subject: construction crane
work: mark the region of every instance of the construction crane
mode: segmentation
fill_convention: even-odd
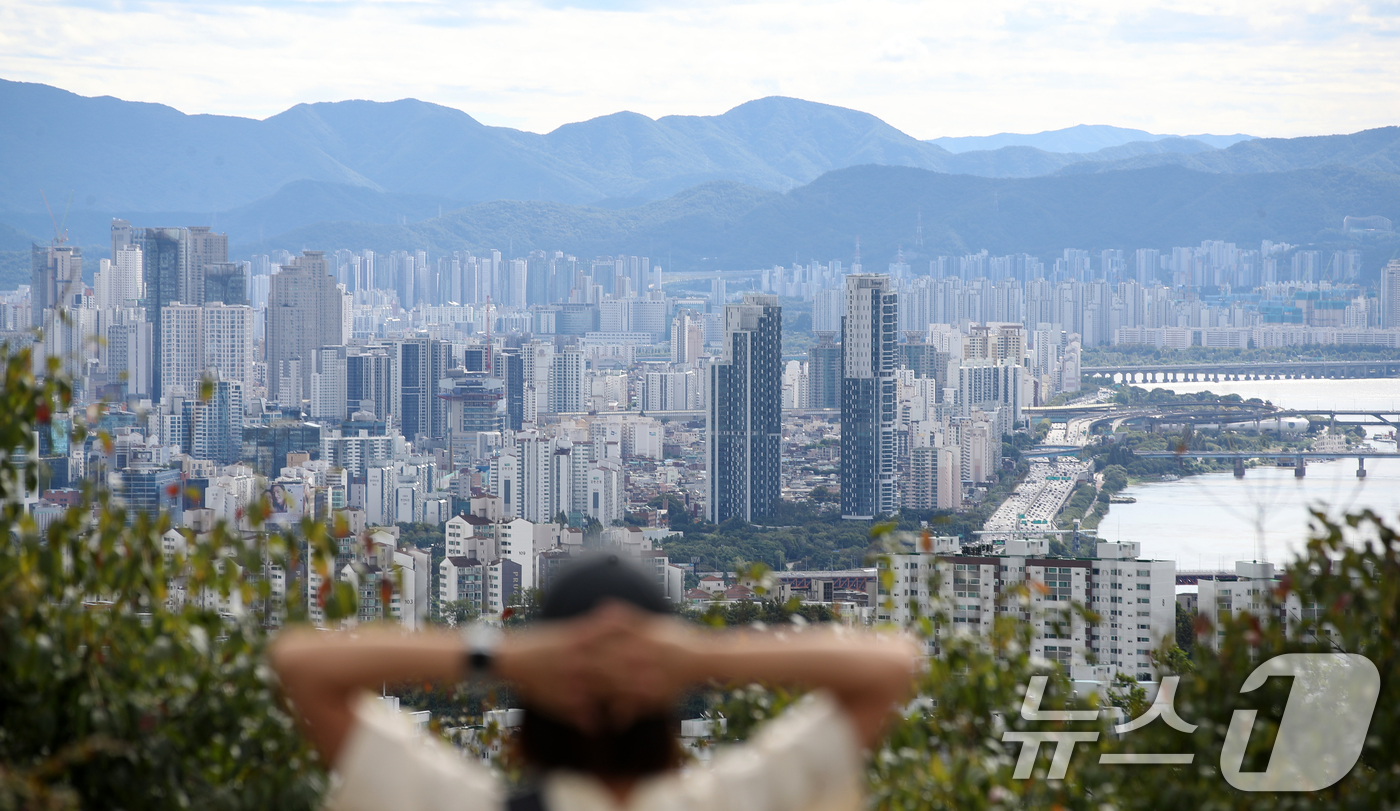
[[[61,222],[56,219],[45,193],[41,190],[41,196],[43,199],[47,210],[53,224],[54,236],[52,243],[52,247],[57,247],[67,242],[66,219],[71,208],[74,193],[70,191],[70,196]]]

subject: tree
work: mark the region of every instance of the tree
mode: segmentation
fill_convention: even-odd
[[[6,347],[0,402],[0,448],[19,450],[0,456],[0,584],[0,808],[309,808],[317,805],[325,785],[324,770],[298,734],[265,676],[262,658],[268,630],[282,610],[291,619],[305,615],[295,578],[305,560],[291,537],[263,530],[246,539],[222,525],[200,539],[184,531],[172,537],[172,553],[163,546],[170,528],[167,517],[130,516],[102,489],[86,487],[80,502],[41,533],[20,498],[41,472],[22,461],[35,450],[36,429],[48,430],[52,415],[67,409],[70,391],[52,358],[44,380],[32,376],[30,349]],[[290,580],[283,606],[264,572],[277,564]],[[312,549],[332,550],[324,526],[300,527]],[[326,594],[328,611],[343,608],[344,589]],[[244,610],[221,614],[214,607],[221,599],[243,604]],[[86,419],[75,420],[75,442],[86,438]],[[110,448],[111,438],[98,429],[95,441]],[[255,519],[268,506],[254,504]]]
[[[1178,602],[1175,608],[1175,642],[1177,649],[1189,656],[1194,647],[1195,639],[1194,625],[1196,620],[1196,614],[1188,611]]]
[[[442,624],[456,627],[465,625],[475,620],[479,615],[478,605],[473,601],[464,599],[449,602],[441,606],[439,618]]]

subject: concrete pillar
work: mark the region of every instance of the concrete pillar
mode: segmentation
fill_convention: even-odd
[[[1365,478],[1367,474],[1365,467],[1365,457],[1358,457],[1358,468],[1356,474],[1357,478]]]
[[[1303,457],[1299,456],[1296,460],[1294,471],[1295,478],[1304,478],[1306,474],[1306,462]]]
[[[1243,479],[1245,476],[1245,469],[1243,457],[1237,457],[1234,461],[1234,477],[1238,479]]]

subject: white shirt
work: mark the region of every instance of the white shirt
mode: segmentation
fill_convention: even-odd
[[[814,694],[761,728],[749,741],[720,749],[710,764],[650,778],[637,785],[622,806],[598,779],[576,773],[557,772],[547,776],[542,787],[545,811],[830,811],[860,808],[863,783],[863,760],[854,728],[834,700],[824,694]],[[328,806],[339,811],[503,811],[506,788],[488,768],[437,739],[427,740],[406,721],[385,708],[379,699],[367,696],[356,708],[357,721],[336,765],[340,782],[332,791]]]

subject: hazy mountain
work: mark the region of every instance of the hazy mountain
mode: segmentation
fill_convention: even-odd
[[[4,223],[0,223],[0,251],[28,251],[37,238]]]
[[[275,249],[426,249],[430,251],[512,249],[517,256],[535,249],[563,250],[582,256],[624,252],[650,255],[673,270],[753,268],[813,259],[849,261],[859,235],[867,268],[882,270],[900,248],[911,261],[942,253],[957,254],[985,249],[997,254],[1026,252],[1048,258],[1067,247],[1102,248],[1170,247],[1219,238],[1250,246],[1264,239],[1297,243],[1341,240],[1340,223],[1346,214],[1378,214],[1400,219],[1400,176],[1339,167],[1244,175],[1197,172],[1171,166],[1129,171],[1017,179],[992,179],[899,167],[859,166],[830,172],[808,185],[780,194],[726,182],[707,183],[665,200],[623,210],[549,203],[505,201],[479,204],[410,226],[328,223],[302,228],[259,243],[234,246],[239,256]],[[922,214],[924,246],[915,245],[915,224]]]
[[[310,180],[365,187],[389,193],[427,195],[470,202],[497,199],[545,199],[579,203],[629,196],[662,197],[711,179],[725,179],[784,190],[808,182],[829,169],[872,162],[937,168],[946,151],[913,138],[863,112],[786,98],[760,99],[713,117],[675,116],[654,120],[629,112],[563,126],[546,136],[482,124],[461,111],[411,99],[388,103],[357,101],[299,105],[263,121],[225,116],[187,115],[163,105],[84,97],[45,85],[0,81],[0,211],[42,213],[41,188],[53,199],[75,190],[74,209],[118,216],[125,212],[222,212],[271,196],[290,181]]]
[[[263,121],[226,116],[188,115],[162,105],[83,97],[44,85],[0,82],[0,221],[26,233],[48,233],[51,227],[39,193],[44,189],[58,214],[74,196],[66,222],[74,244],[102,246],[112,216],[145,225],[204,224],[226,231],[237,244],[317,223],[411,224],[461,205],[496,200],[545,200],[624,212],[714,180],[786,193],[837,169],[873,164],[993,178],[1032,177],[1177,165],[1203,172],[1266,173],[1339,163],[1387,173],[1398,171],[1395,128],[1320,138],[1251,140],[1220,150],[1197,138],[1178,138],[1119,128],[1088,126],[1034,136],[1048,149],[1026,144],[954,153],[918,140],[863,112],[782,97],[760,98],[717,116],[668,116],[656,120],[625,112],[567,125],[543,135],[484,125],[460,111],[411,99],[388,103],[357,101],[299,105]]]
[[[1320,166],[1343,165],[1371,171],[1391,173],[1400,172],[1400,127],[1393,126],[1362,131],[1351,134],[1280,139],[1259,139],[1238,143],[1226,149],[1193,154],[1177,153],[1133,156],[1117,160],[1100,160],[1077,163],[1065,168],[1062,173],[1098,173],[1165,165],[1175,165],[1199,171],[1225,173],[1279,172]]]
[[[1006,147],[1032,147],[1053,153],[1090,153],[1107,148],[1137,142],[1183,137],[1199,141],[1213,148],[1223,148],[1254,137],[1241,134],[1231,135],[1193,135],[1183,136],[1154,134],[1143,130],[1100,125],[1077,125],[1067,128],[1030,134],[1006,133],[984,136],[942,137],[926,141],[956,154],[974,151],[997,150]]]
[[[1068,167],[1083,163],[1117,161],[1139,156],[1166,153],[1178,153],[1193,154],[1214,149],[1202,142],[1190,139],[1169,137],[1154,141],[1138,141],[1105,148],[1093,153],[1072,153],[1052,152],[1028,146],[1008,146],[993,150],[966,152],[951,156],[944,161],[943,172],[988,177],[1033,177],[1051,174]]]

